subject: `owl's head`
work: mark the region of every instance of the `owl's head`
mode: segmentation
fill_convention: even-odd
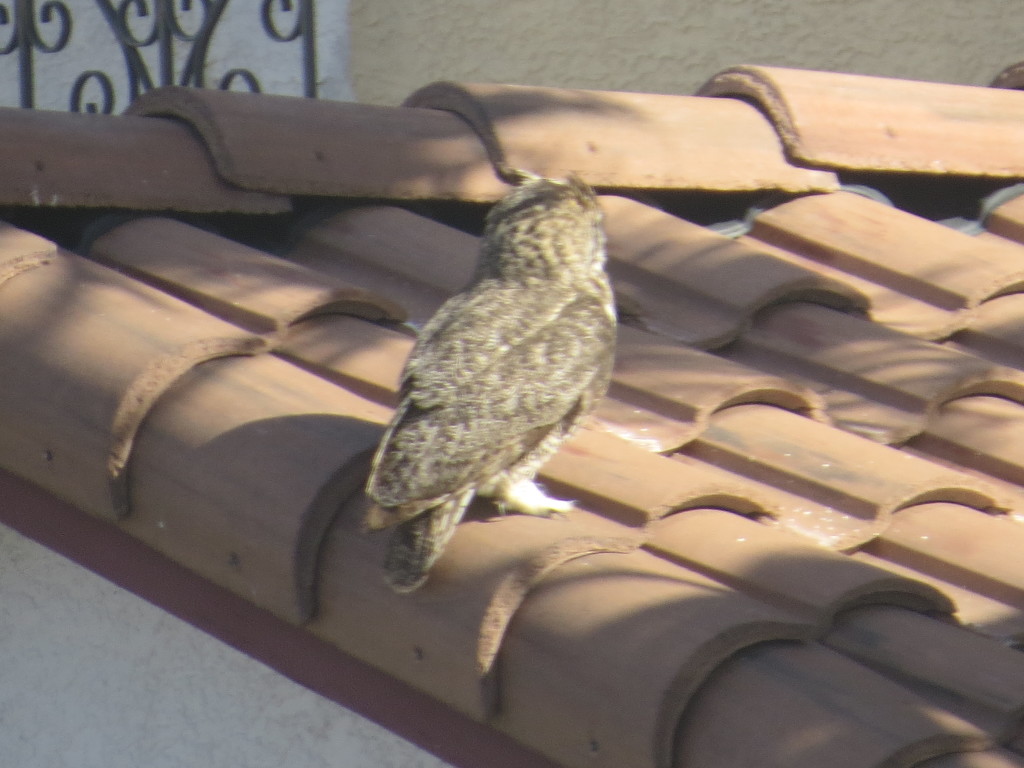
[[[495,204],[486,217],[481,268],[484,273],[496,273],[506,277],[571,278],[582,273],[590,273],[603,270],[605,261],[605,237],[603,227],[603,215],[593,190],[578,176],[571,174],[564,180],[546,178],[524,171],[516,171],[510,180],[519,183]]]

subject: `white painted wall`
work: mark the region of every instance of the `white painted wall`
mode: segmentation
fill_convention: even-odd
[[[379,726],[306,689],[174,617],[11,530],[0,525],[0,764],[28,768],[429,768],[444,768],[444,763]]]

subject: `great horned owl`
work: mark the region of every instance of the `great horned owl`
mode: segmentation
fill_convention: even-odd
[[[369,529],[394,526],[384,564],[386,582],[399,593],[420,587],[476,494],[492,497],[501,510],[544,516],[570,509],[573,503],[548,497],[533,481],[537,472],[606,392],[613,363],[616,318],[612,294],[604,267],[606,258],[602,215],[593,191],[576,176],[561,182],[518,171],[519,184],[492,208],[486,219],[479,263],[470,284],[443,304],[421,331],[401,376],[400,403],[376,453],[366,491],[376,505],[366,521]]]

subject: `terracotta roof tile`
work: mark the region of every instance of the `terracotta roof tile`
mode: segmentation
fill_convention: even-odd
[[[541,745],[542,751],[569,765],[622,766],[668,766],[672,760],[672,739],[679,716],[705,677],[735,651],[760,641],[806,636],[809,629],[789,616],[701,576],[643,552],[627,554],[598,554],[574,560],[548,574],[517,613],[500,654],[502,708],[495,721],[496,727],[520,739]]]
[[[397,405],[397,386],[404,361],[415,340],[407,334],[353,317],[341,315],[329,315],[296,324],[278,343],[275,349],[277,354],[349,390],[391,407]]]
[[[812,166],[866,170],[994,176],[1024,176],[1024,150],[1018,150],[1024,138],[1024,99],[1019,94],[987,88],[762,66],[739,66],[714,75],[699,91],[701,95],[728,96],[752,99],[772,118],[790,156]]]
[[[1024,575],[1017,566],[1016,555],[1024,544],[1024,525],[1004,516],[988,515],[957,504],[943,503],[926,503],[900,510],[884,533],[865,547],[865,551],[934,575],[947,581],[969,587],[973,591],[1013,606],[1024,605]]]
[[[910,685],[915,692],[1003,739],[1014,735],[1024,716],[1024,654],[1009,648],[992,649],[987,640],[970,631],[913,612],[882,606],[856,609],[842,615],[824,640],[828,646]]]
[[[1019,242],[1024,242],[1024,196],[1018,196],[994,208],[985,219],[985,226],[987,230],[1001,236]]]
[[[398,596],[379,579],[365,579],[365,573],[377,571],[383,554],[384,537],[357,534],[368,507],[361,494],[344,507],[338,523],[328,535],[323,551],[320,584],[320,611],[309,627],[315,634],[480,720],[489,719],[503,699],[496,661],[511,619],[535,582],[570,559],[597,552],[627,552],[635,549],[639,541],[624,529],[594,516],[555,522],[520,516],[498,522],[472,521],[460,527],[430,583],[412,597]],[[391,628],[382,635],[381,625]]]
[[[677,764],[727,768],[740,765],[798,768],[827,765],[837,768],[859,768],[867,766],[913,766],[930,757],[989,746],[989,739],[974,726],[919,697],[894,682],[837,653],[816,645],[765,644],[748,650],[723,664],[687,710],[676,738]]]
[[[955,604],[955,617],[962,626],[968,627],[982,635],[993,638],[1010,647],[1020,648],[1024,642],[1024,616],[1019,607],[992,599],[972,590],[969,585],[963,585],[944,580],[926,572],[861,551],[851,554],[851,558],[931,586],[938,590]]]
[[[778,377],[673,343],[665,338],[627,326],[620,326],[617,344],[616,361],[610,395],[594,414],[608,430],[660,452],[676,449],[703,430],[712,414],[725,407],[743,403],[764,403],[803,413],[824,421],[824,404],[814,392],[782,377]],[[637,408],[644,409],[640,419],[635,418]],[[661,415],[656,424],[651,414]]]
[[[9,108],[0,108],[0,161],[4,169],[4,180],[0,187],[0,204],[56,208],[77,207],[116,207],[133,209],[257,213],[275,213],[291,210],[290,199],[264,191],[242,191],[221,180],[210,168],[206,149],[186,127],[170,120],[146,120],[130,116],[115,117]]]
[[[820,627],[828,627],[836,614],[855,606],[884,604],[901,606],[916,611],[951,612],[955,608],[942,592],[915,579],[894,575],[890,571],[822,548],[786,530],[761,524],[737,514],[718,509],[696,509],[664,518],[651,525],[647,547],[730,586],[772,604],[783,606],[795,614],[806,614]]]
[[[541,471],[541,477],[553,490],[573,497],[601,514],[631,526],[640,526],[678,510],[708,506],[724,507],[745,515],[774,510],[763,501],[758,488],[735,476],[730,476],[700,463],[675,461],[603,432],[582,428]]]
[[[1024,369],[1024,297],[1020,293],[991,299],[982,304],[974,314],[970,326],[952,337],[954,342],[971,352],[993,361],[1020,369]]]
[[[92,514],[113,518],[127,514],[125,470],[138,429],[150,406],[190,368],[214,357],[253,353],[263,342],[186,304],[50,244],[51,250],[31,268],[8,274],[0,299],[2,357],[9,368],[3,390],[4,429],[0,441],[4,466],[35,481]],[[38,254],[42,241],[5,225],[0,231],[0,259],[22,263]],[[67,403],[75,403],[74,414],[64,410]]]
[[[340,213],[305,231],[287,255],[290,260],[397,301],[405,308],[410,323],[418,327],[426,322],[445,299],[468,282],[476,262],[477,240],[473,236],[435,221],[398,208],[378,206],[365,206]]]
[[[991,240],[979,240],[856,194],[842,192],[800,198],[764,211],[755,218],[751,234],[755,238],[824,263],[948,313],[943,322],[932,328],[921,322],[913,332],[928,338],[943,338],[968,323],[963,316],[988,299],[1024,288],[1024,249]],[[908,242],[915,244],[911,250],[905,246]]]
[[[341,313],[377,320],[403,320],[405,315],[400,305],[366,291],[331,280],[325,275],[264,253],[236,242],[167,218],[145,218],[120,225],[95,239],[89,251],[91,257],[193,304],[216,316],[258,333],[280,332],[292,324],[314,315]]]
[[[495,200],[507,187],[496,177],[475,134],[457,117],[435,110],[417,110],[279,96],[260,95],[172,86],[147,92],[133,103],[128,114],[175,117],[187,122],[203,137],[220,176],[238,187],[296,195],[330,195],[403,198],[446,198]]]
[[[833,513],[822,519],[811,514],[784,521],[790,526],[828,546],[845,550],[870,541],[889,529],[891,517],[896,510],[926,501],[945,501],[977,508],[1008,507],[1011,500],[999,496],[994,489],[966,474],[948,470],[911,455],[769,406],[749,405],[727,409],[713,416],[709,427],[683,449],[686,454],[824,504]]]
[[[696,189],[732,191],[770,189],[801,191],[835,189],[837,182],[832,173],[795,167],[785,160],[777,137],[756,110],[743,102],[650,94],[574,90],[525,86],[438,82],[414,92],[404,105],[455,112],[478,132],[496,166],[527,169],[558,178],[573,170],[593,185],[612,188]]]
[[[757,311],[770,304],[809,298],[842,308],[865,308],[866,299],[844,284],[755,249],[645,205],[623,198],[603,197],[609,243],[609,271],[613,279],[617,300],[624,313],[650,329],[686,344],[707,348],[718,347],[736,338]]]
[[[123,524],[129,532],[178,562],[290,621],[304,621],[313,613],[317,550],[340,504],[362,485],[365,460],[379,439],[390,410],[309,374],[270,354],[247,357],[231,357],[208,363],[188,373],[150,410],[131,456],[131,513]]]
[[[916,449],[941,457],[966,467],[971,467],[1019,486],[1024,485],[1024,408],[1020,403],[999,397],[977,396],[958,399],[944,405],[926,433],[912,443]]]
[[[788,374],[815,387],[825,399],[828,414],[840,427],[885,443],[901,443],[927,429],[943,403],[969,394],[984,393],[1024,400],[1024,372],[992,363],[952,348],[917,339],[863,319],[811,304],[790,304],[762,312],[752,329],[725,353],[731,359],[784,376]]]
[[[684,219],[694,197],[729,219],[762,189],[832,190],[834,175],[789,164],[766,118],[739,100],[447,84],[427,87],[400,109],[173,89],[150,93],[123,119],[30,113],[34,133],[12,117],[18,142],[90,141],[103,125],[151,149],[185,157],[155,188],[113,187],[69,164],[59,177],[69,196],[39,211],[17,173],[0,190],[14,202],[0,231],[0,464],[90,514],[36,502],[0,481],[19,508],[4,514],[45,540],[87,555],[112,537],[137,547],[136,561],[184,565],[197,582],[245,606],[244,620],[291,639],[272,650],[243,632],[242,649],[290,671],[296,654],[315,649],[318,677],[344,677],[342,659],[373,665],[408,695],[375,711],[407,711],[415,740],[448,754],[417,716],[427,693],[494,741],[493,754],[469,765],[772,766],[1020,768],[1024,746],[1020,650],[1024,643],[1024,468],[1020,442],[1024,263],[1011,188],[984,202],[981,218],[988,230],[973,236],[846,190],[763,203],[746,217],[752,231],[734,239]],[[494,506],[478,502],[420,592],[396,596],[379,579],[384,535],[363,533],[365,473],[417,328],[468,279],[476,263],[481,206],[506,189],[495,172],[505,162],[557,174],[572,169],[607,187],[640,192],[645,202],[603,197],[622,321],[613,386],[602,406],[540,474],[550,493],[577,500],[565,519],[492,518]],[[875,142],[885,162],[916,163],[914,151],[930,152],[958,174],[1001,173],[968,164],[998,157],[1001,111],[970,126],[989,142],[973,154],[938,115],[929,127],[921,107],[964,93],[966,114],[984,105],[976,89],[926,88],[903,104],[883,103],[920,85],[756,69],[788,105],[801,146],[872,169],[870,114],[895,126],[898,135]],[[978,187],[951,173],[916,182],[966,208]],[[276,216],[194,216],[194,209],[238,212],[269,203]],[[81,162],[124,168],[109,141]],[[213,626],[228,621],[203,597],[191,611]],[[125,207],[159,211],[160,218],[122,219]],[[196,184],[195,205],[174,202]],[[853,127],[830,129],[830,114]]]

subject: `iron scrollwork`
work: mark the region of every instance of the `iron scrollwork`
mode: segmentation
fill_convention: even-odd
[[[207,59],[212,38],[231,0],[95,0],[95,6],[110,31],[124,61],[128,102],[154,87],[172,85],[207,87]],[[20,106],[31,109],[36,103],[36,54],[54,55],[66,50],[74,32],[74,16],[66,0],[16,0],[0,3],[0,56],[18,54]],[[302,79],[304,96],[317,97],[317,80],[313,0],[263,0],[259,9],[261,26],[269,43],[300,43],[302,47]],[[72,111],[110,114],[115,108],[117,89],[111,74],[100,69],[86,69],[74,79],[69,88],[69,107]],[[254,93],[263,90],[257,74],[246,68],[231,68],[216,81],[217,88],[230,89],[240,86]],[[155,52],[155,63],[147,60],[146,51]],[[88,98],[87,93],[97,94],[98,98]]]

